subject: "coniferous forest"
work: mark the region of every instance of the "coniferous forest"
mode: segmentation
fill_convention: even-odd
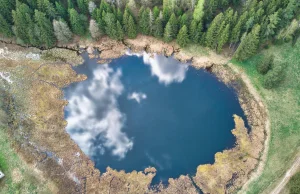
[[[113,39],[120,40],[127,38],[133,39],[139,34],[153,36],[167,42],[175,40],[182,48],[192,43],[211,48],[220,54],[225,47],[231,49],[234,53],[233,57],[238,60],[244,60],[254,55],[260,47],[269,45],[275,42],[279,43],[294,40],[299,36],[300,14],[300,0],[294,0],[40,0],[39,0],[0,0],[0,34],[6,38],[15,38],[18,44],[49,48],[53,47],[58,43],[69,43],[75,36],[84,37],[90,37],[97,40],[106,35]]]

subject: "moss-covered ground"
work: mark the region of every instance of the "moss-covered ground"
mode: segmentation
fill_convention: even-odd
[[[276,45],[262,51],[255,56],[244,62],[231,61],[232,63],[243,70],[247,74],[262,97],[268,109],[271,123],[271,133],[269,146],[269,150],[265,167],[261,176],[249,186],[248,193],[252,194],[261,193],[268,193],[272,190],[294,161],[296,156],[300,151],[300,71],[300,40],[298,40],[294,46],[290,43],[286,43],[281,45]],[[271,53],[274,54],[276,62],[286,63],[284,70],[285,77],[278,87],[269,90],[264,88],[262,84],[263,82],[264,76],[258,73],[256,69],[256,64],[260,63],[264,56],[266,56]]]

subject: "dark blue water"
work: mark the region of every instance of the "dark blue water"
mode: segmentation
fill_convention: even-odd
[[[100,170],[104,172],[108,165],[112,168],[129,172],[134,170],[141,171],[150,166],[157,168],[157,174],[153,182],[157,183],[161,181],[166,182],[168,178],[176,178],[183,174],[194,174],[199,164],[213,163],[215,153],[234,146],[235,139],[231,132],[234,127],[233,113],[245,118],[234,90],[217,80],[215,76],[203,70],[197,70],[185,64],[181,64],[172,58],[157,56],[151,59],[148,55],[140,56],[125,56],[114,60],[108,65],[96,64],[96,59],[89,59],[85,53],[85,63],[75,68],[76,72],[88,76],[88,80],[78,83],[74,83],[64,90],[66,98],[69,102],[65,114],[68,125],[67,130],[86,154],[90,156]]]

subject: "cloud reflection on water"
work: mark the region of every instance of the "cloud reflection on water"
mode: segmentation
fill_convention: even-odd
[[[128,137],[126,133],[122,131],[126,120],[126,115],[119,110],[118,101],[118,97],[122,95],[124,91],[124,86],[121,81],[122,73],[120,69],[114,70],[106,64],[93,69],[93,76],[85,81],[75,85],[75,88],[67,99],[70,102],[66,108],[68,114],[66,119],[68,123],[67,130],[72,138],[87,155],[91,156],[99,154],[103,155],[106,151],[110,151],[112,155],[119,157],[121,159],[125,157],[128,151],[132,149],[134,143],[132,139]],[[145,64],[150,66],[152,76],[156,76],[160,84],[168,85],[175,82],[178,83],[182,82],[185,78],[188,68],[188,64],[183,64],[172,58],[168,58],[155,54],[151,57],[148,53],[139,54],[127,52],[127,55],[142,57]],[[134,92],[126,95],[128,100],[134,100],[138,103],[147,98],[146,94],[138,92]]]
[[[133,148],[133,141],[127,137],[126,133],[122,132],[126,117],[119,109],[118,106],[117,97],[121,95],[124,89],[124,87],[120,80],[122,74],[121,70],[115,71],[107,65],[101,65],[93,71],[93,79],[89,80],[77,85],[75,91],[69,99],[69,103],[67,107],[68,115],[67,120],[68,124],[67,129],[73,139],[81,148],[85,153],[91,156],[95,150],[94,144],[93,143],[100,134],[103,141],[103,146],[100,145],[102,154],[104,154],[103,148],[111,149],[113,155],[117,156],[120,158],[124,158],[127,152]]]
[[[151,69],[151,72],[152,76],[156,76],[158,78],[159,82],[168,85],[175,82],[176,83],[180,83],[185,79],[186,73],[188,69],[188,65],[184,64],[173,58],[168,58],[164,56],[155,54],[149,54],[145,52],[141,54],[142,53],[133,53],[129,51],[125,53],[129,56],[133,56],[142,57],[145,64],[150,65]]]

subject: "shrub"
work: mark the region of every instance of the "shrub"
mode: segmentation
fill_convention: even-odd
[[[274,61],[274,57],[273,55],[269,55],[265,57],[264,58],[261,62],[257,64],[256,68],[259,73],[265,75],[272,67]]]
[[[288,189],[289,187],[290,194],[299,194],[300,192],[300,172],[299,172],[295,174],[290,180],[288,184]]]
[[[283,79],[283,65],[279,64],[276,64],[275,67],[266,74],[263,82],[263,86],[267,89],[270,89],[275,87],[279,85],[279,84]]]

